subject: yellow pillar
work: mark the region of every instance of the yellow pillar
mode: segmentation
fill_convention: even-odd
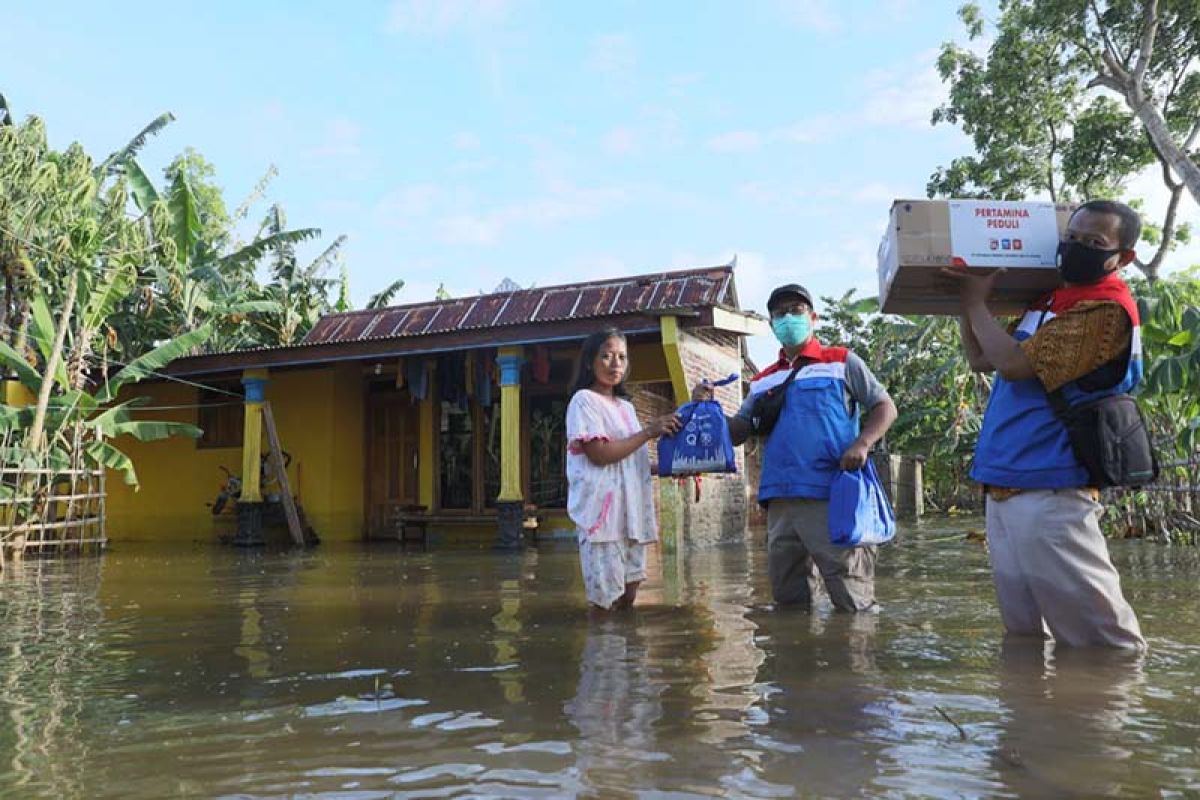
[[[664,353],[677,405],[682,405],[690,400],[690,392],[688,386],[680,348],[680,337],[677,317],[671,315],[665,315],[660,318],[660,327]]]
[[[264,369],[250,369],[244,371],[242,381],[245,391],[242,472],[242,487],[240,501],[244,503],[262,503],[260,476],[262,449],[262,412],[268,372]]]
[[[521,482],[520,395],[520,369],[523,353],[521,347],[501,347],[497,359],[501,369],[501,478],[498,502],[520,502],[523,498]]]
[[[436,400],[437,394],[436,373],[429,364],[430,373],[427,380],[427,393],[424,399],[420,401],[419,409],[420,429],[418,449],[418,503],[431,510],[434,505],[436,469],[434,456],[436,429]]]

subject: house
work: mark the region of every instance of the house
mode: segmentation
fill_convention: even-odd
[[[393,538],[405,528],[441,538],[513,545],[535,520],[539,536],[573,529],[566,513],[564,416],[579,345],[587,334],[609,325],[624,332],[629,342],[633,402],[643,417],[666,413],[689,398],[690,386],[701,378],[743,373],[745,335],[766,331],[762,318],[739,309],[733,265],[526,289],[508,286],[493,294],[326,315],[297,345],[191,356],[171,363],[161,379],[138,384],[130,393],[148,398],[140,417],[192,421],[205,431],[201,439],[121,443],[137,467],[142,487],[136,492],[112,480],[107,501],[110,539],[204,539],[237,532],[236,514],[228,509],[214,515],[212,504],[228,474],[242,475],[242,505],[252,508],[279,491],[260,480],[265,404],[288,460],[287,478],[308,519],[324,541]],[[744,473],[705,477],[702,490],[658,479],[665,540],[676,543],[682,531],[697,544],[743,531],[746,505]],[[718,390],[718,398],[730,414],[743,397],[740,380]]]

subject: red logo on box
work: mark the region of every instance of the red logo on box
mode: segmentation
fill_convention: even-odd
[[[1017,250],[1018,251],[1022,250],[1022,239],[1013,239],[1012,246],[1013,250]]]

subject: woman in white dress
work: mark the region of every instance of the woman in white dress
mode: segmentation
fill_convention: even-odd
[[[609,328],[590,335],[583,343],[574,391],[566,412],[567,446],[568,512],[577,529],[582,569],[588,602],[604,610],[632,607],[640,583],[645,579],[645,544],[657,542],[658,538],[647,443],[661,435],[677,432],[680,422],[674,414],[658,417],[642,427],[625,387],[629,366],[626,338],[617,329]]]

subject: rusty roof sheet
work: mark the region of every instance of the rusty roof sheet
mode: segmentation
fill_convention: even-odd
[[[509,326],[634,314],[659,313],[677,309],[696,310],[718,306],[737,309],[737,300],[732,281],[733,265],[721,266],[523,290],[376,309],[331,314],[322,318],[301,342],[301,346],[353,342],[362,342]]]

